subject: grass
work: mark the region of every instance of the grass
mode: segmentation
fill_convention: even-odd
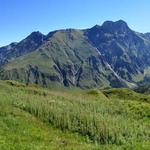
[[[94,146],[91,145],[85,142],[87,140],[77,134],[72,134],[68,132],[63,132],[53,127],[44,124],[39,120],[28,113],[25,112],[19,109],[18,109],[11,107],[4,107],[6,108],[1,108],[0,119],[0,127],[1,125],[0,134],[0,149],[3,150],[26,150],[30,149],[34,150],[44,150],[57,149],[55,150],[62,149],[66,149],[70,150],[71,149],[76,149],[74,148],[76,145],[76,148],[81,149],[93,149]]]
[[[149,97],[141,94],[138,94],[130,90],[124,89],[110,89],[100,92],[102,91],[96,89],[90,90],[70,90],[54,91],[30,85],[29,86],[11,81],[0,81],[0,120],[1,120],[0,124],[3,128],[0,128],[0,144],[3,150],[8,149],[8,145],[10,145],[10,149],[79,149],[108,149],[121,150],[123,149],[148,150],[150,146],[150,110]],[[22,134],[24,130],[26,134]]]
[[[115,88],[114,88],[107,90],[103,90],[103,92],[105,95],[106,96],[112,99],[112,98],[114,99],[118,99],[116,98],[124,100],[129,100],[134,101],[132,100],[138,101],[142,101],[150,103],[150,96],[145,95],[138,93],[135,92],[129,89],[125,88],[117,88],[119,89]]]

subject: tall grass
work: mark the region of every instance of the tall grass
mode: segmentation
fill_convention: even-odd
[[[1,95],[0,99],[4,98],[3,99],[3,103],[8,102],[14,106],[24,110],[34,115],[39,118],[45,122],[49,123],[58,128],[62,130],[68,130],[72,132],[77,132],[86,137],[94,142],[104,144],[114,144],[121,145],[129,143],[133,144],[134,143],[150,142],[149,140],[150,138],[150,107],[149,103],[141,102],[135,100],[133,101],[129,101],[117,99],[113,99],[105,97],[100,91],[71,91],[65,92],[53,91],[49,91],[45,89],[32,87],[33,86],[27,87],[18,87],[13,86],[3,85],[3,88],[7,88],[8,93],[1,91]]]

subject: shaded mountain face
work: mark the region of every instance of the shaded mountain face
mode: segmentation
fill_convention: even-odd
[[[145,69],[147,69],[150,64],[150,43],[149,36],[147,33],[146,35],[134,32],[128,26],[124,21],[121,20],[116,22],[109,21],[105,22],[102,26],[95,26],[92,28],[85,31],[85,33],[89,40],[91,44],[95,47],[102,53],[103,57],[111,66],[118,75],[124,79],[129,81],[130,82],[136,82],[141,79],[144,74]],[[139,77],[137,76],[141,76],[141,78]]]
[[[150,33],[145,33],[144,36],[144,38],[147,38],[147,40],[150,40]]]
[[[88,88],[95,87],[121,87],[134,86],[137,84],[143,83],[149,76],[150,72],[150,37],[148,33],[146,34],[139,33],[132,31],[124,21],[120,20],[116,22],[107,21],[101,26],[97,25],[91,28],[92,29],[80,30],[70,29],[51,32],[47,35],[44,35],[39,32],[34,32],[19,43],[13,43],[5,47],[0,48],[0,79],[7,80],[9,79],[16,80],[27,83],[35,83],[47,87],[61,87],[59,86]]]
[[[13,60],[18,57],[30,52],[34,51],[41,45],[42,45],[45,39],[45,37],[42,33],[38,32],[34,32],[32,33],[26,38],[20,42],[18,43],[13,43],[7,46],[3,47],[0,48],[0,64],[4,64],[9,62],[9,61]]]

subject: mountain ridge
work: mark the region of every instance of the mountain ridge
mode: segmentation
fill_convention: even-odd
[[[127,23],[121,20],[115,22],[109,21],[104,22],[101,26],[97,25],[89,29],[80,30],[78,29],[69,29],[57,30],[44,35],[38,31],[37,32],[33,32],[26,38],[19,43],[11,44],[5,47],[0,48],[0,59],[1,57],[0,66],[0,79],[6,80],[10,79],[17,80],[27,83],[36,83],[46,87],[58,85],[59,86],[88,88],[97,87],[132,87],[137,85],[143,81],[145,77],[149,76],[149,72],[150,60],[148,59],[150,55],[150,38],[149,34],[138,33],[132,30],[128,27]]]

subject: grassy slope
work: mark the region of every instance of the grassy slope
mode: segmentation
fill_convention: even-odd
[[[149,137],[150,139],[150,106],[149,101],[144,101],[140,99],[135,100],[138,97],[128,97],[121,99],[114,91],[115,97],[107,94],[105,90],[104,94],[97,90],[80,91],[50,91],[37,87],[27,87],[22,84],[12,82],[0,81],[0,149],[16,149],[64,149],[116,149],[134,149],[139,150],[143,149],[148,150],[150,145]]]
[[[107,90],[103,90],[103,92],[105,95],[107,97],[115,99],[120,98],[118,99],[129,100],[133,100],[131,101],[135,100],[141,102],[139,101],[149,102],[150,104],[150,96],[141,94],[139,93],[137,93],[129,89],[125,88],[117,88],[119,89],[115,88],[114,88]]]
[[[55,150],[62,149],[78,149],[76,148],[83,149],[93,149],[94,145],[89,144],[84,141],[86,140],[77,134],[72,134],[68,132],[64,133],[61,131],[52,127],[48,126],[44,124],[39,120],[28,113],[25,112],[19,109],[13,108],[15,107],[0,107],[1,111],[0,112],[0,149],[3,150],[44,150],[57,149]]]

